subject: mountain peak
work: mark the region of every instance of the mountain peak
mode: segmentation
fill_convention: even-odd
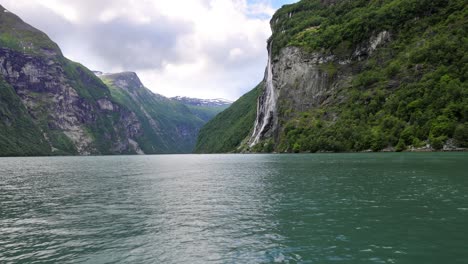
[[[202,99],[179,96],[178,96],[170,98],[173,100],[181,102],[188,105],[199,106],[227,106],[232,104],[233,102],[226,99],[217,98],[215,99]]]
[[[0,5],[0,46],[13,50],[36,55],[42,55],[51,56],[62,55],[61,51],[57,44],[50,39],[46,34],[26,23],[19,17],[6,9]]]
[[[124,89],[131,90],[135,90],[144,88],[144,86],[138,76],[135,72],[129,72],[131,71],[116,73],[103,73],[99,71],[94,71],[95,75],[104,80],[112,83],[115,85]]]

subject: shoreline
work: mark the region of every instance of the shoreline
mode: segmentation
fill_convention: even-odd
[[[112,155],[49,155],[13,156],[4,156],[0,155],[0,158],[36,158],[55,157],[114,157],[137,156],[157,156],[180,155],[225,155],[229,154],[234,155],[247,155],[276,154],[280,155],[289,154],[361,154],[393,153],[457,153],[468,152],[468,148],[456,148],[458,149],[444,150],[432,150],[422,149],[399,151],[371,151],[349,152],[335,152],[329,151],[307,152],[248,152],[234,153],[236,152],[218,153],[172,153],[150,154],[142,154],[144,155],[136,154]]]

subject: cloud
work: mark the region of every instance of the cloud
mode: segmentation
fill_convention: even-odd
[[[266,41],[270,34],[269,20],[280,0],[170,0],[79,0],[28,0],[24,1],[3,0],[4,7],[17,14],[27,22],[45,32],[60,45],[65,55],[71,59],[82,63],[92,69],[109,72],[128,71],[136,71],[146,86],[155,92],[168,96],[180,95],[205,98],[223,97],[234,100],[252,88],[262,80],[265,66],[267,60]],[[282,0],[286,3],[291,0]]]
[[[94,56],[102,60],[105,68],[109,68],[132,69],[136,71],[153,68],[160,69],[167,60],[175,63],[184,60],[182,54],[178,52],[178,43],[180,36],[188,34],[192,31],[191,24],[172,20],[162,17],[158,19],[158,23],[137,23],[121,18],[115,19],[111,22],[101,23],[85,29],[83,33],[88,36],[89,47]]]

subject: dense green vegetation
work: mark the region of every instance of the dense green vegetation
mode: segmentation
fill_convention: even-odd
[[[17,16],[0,7],[0,46],[4,60],[2,68],[14,66],[15,70],[23,66],[27,62],[32,64],[32,75],[37,71],[42,75],[47,75],[42,85],[28,80],[28,75],[17,82],[8,83],[2,79],[0,85],[0,156],[26,155],[128,154],[136,154],[134,139],[145,153],[187,153],[193,151],[197,132],[204,122],[190,111],[185,105],[154,94],[144,88],[135,75],[125,80],[130,82],[129,90],[118,88],[109,81],[109,87],[91,71],[82,65],[71,61],[63,56],[58,46],[42,32],[25,23]],[[3,75],[10,78],[21,73],[2,70]],[[21,97],[17,93],[15,84],[21,87]],[[86,144],[80,145],[76,140],[86,140]]]
[[[33,122],[27,111],[24,107],[20,99],[16,94],[13,88],[9,85],[0,76],[0,156],[19,156],[48,155],[52,153],[40,130]]]
[[[344,103],[313,110],[298,114],[286,123],[278,150],[283,151],[360,151],[370,149],[378,151],[393,145],[397,151],[405,150],[408,146],[419,147],[429,143],[436,149],[440,149],[449,138],[454,138],[453,142],[460,147],[468,147],[468,85],[466,81],[468,77],[468,9],[465,1],[389,1],[346,1],[331,7],[320,6],[317,10],[307,9],[317,5],[319,1],[302,1],[297,7],[291,6],[280,12],[300,12],[304,15],[321,17],[319,24],[301,25],[299,27],[320,26],[320,29],[296,34],[290,37],[288,45],[304,46],[310,50],[316,50],[321,47],[332,52],[346,42],[351,47],[381,30],[389,30],[393,36],[391,42],[365,61],[353,65],[358,71],[353,80],[351,89],[342,92],[348,99]],[[335,120],[330,119],[330,112],[339,117]],[[333,38],[328,38],[330,29],[334,31]],[[331,19],[323,18],[322,14],[327,14]]]
[[[57,54],[62,54],[57,44],[50,40],[48,36],[44,33],[23,22],[19,17],[12,13],[7,11],[0,5],[0,47],[4,47],[26,53],[37,55],[44,55],[44,50],[51,51]]]
[[[59,129],[51,125],[51,111],[55,104],[47,93],[29,91],[28,96],[34,101],[35,117],[31,116],[27,111],[15,91],[5,82],[2,86],[2,106],[9,111],[3,111],[3,115],[0,120],[4,122],[8,122],[8,126],[1,129],[1,136],[4,142],[0,150],[0,155],[10,156],[15,155],[73,155],[78,153],[72,141]],[[64,81],[76,90],[80,97],[94,105],[99,98],[111,97],[107,87],[91,72],[83,66],[63,57],[59,47],[44,33],[27,24],[14,14],[6,11],[0,5],[0,47],[13,51],[19,59],[23,55],[35,57],[39,62],[43,56],[52,59],[63,71],[67,80],[59,80],[57,75],[57,83]],[[98,113],[88,113],[90,119],[94,116],[98,121],[87,128],[90,135],[96,139],[96,147],[100,153],[106,154],[110,153],[109,139],[103,137],[115,134],[112,130],[112,122],[108,122],[108,118]],[[8,116],[15,116],[13,123]],[[104,129],[108,134],[102,133]]]
[[[335,90],[327,104],[301,112],[293,112],[285,105],[279,105],[280,124],[278,142],[268,138],[250,151],[267,152],[363,151],[368,150],[378,151],[388,148],[398,151],[430,145],[435,149],[440,149],[446,144],[459,147],[468,147],[468,6],[465,0],[321,0],[303,0],[298,3],[285,6],[274,15],[271,22],[274,33],[271,38],[273,56],[278,56],[281,49],[287,46],[299,47],[306,52],[316,52],[335,56],[336,61],[349,59],[352,63],[344,66],[337,63],[329,63],[321,67],[332,79],[344,72],[352,72],[352,79],[347,87]],[[220,117],[202,130],[198,147],[198,151],[231,151],[237,148],[242,140],[229,141],[223,137],[232,130],[232,122],[238,117]],[[381,46],[370,56],[357,59],[352,55],[358,48],[368,44],[370,39],[383,31],[390,32],[390,41]],[[248,136],[252,123],[241,134]],[[217,131],[217,133],[208,133],[204,131]]]
[[[195,152],[200,153],[219,153],[236,151],[235,150],[241,143],[251,132],[256,116],[257,99],[263,87],[263,82],[257,86],[257,87],[240,98],[227,109],[219,114],[202,128],[199,134]]]
[[[190,105],[186,104],[186,105],[194,115],[195,115],[201,119],[205,122],[207,122],[213,118],[218,114],[228,108],[228,106],[202,106]]]
[[[103,98],[110,98],[110,92],[107,86],[91,71],[79,63],[70,60],[64,57],[60,57],[60,62],[64,69],[64,72],[67,78],[70,85],[76,90],[80,97],[84,98],[88,100],[92,101]]]
[[[143,135],[140,136],[137,141],[142,149],[146,153],[188,153],[192,152],[195,144],[196,136],[196,132],[205,122],[196,116],[183,104],[155,94],[143,87],[139,81],[135,82],[129,81],[129,86],[126,88],[120,87],[116,84],[116,80],[120,78],[124,78],[127,73],[102,76],[102,79],[107,85],[111,91],[112,99],[121,105],[127,107],[136,114],[142,125]],[[137,79],[136,75],[125,80],[133,80]],[[153,124],[151,120],[155,120]]]
[[[401,30],[417,27],[421,31],[452,16],[451,19],[463,17],[466,1],[462,0],[381,0],[340,0],[336,1],[328,0],[303,0],[296,4],[285,6],[275,13],[271,22],[274,33],[272,37],[274,48],[274,54],[278,53],[280,49],[288,45],[304,47],[309,50],[316,50],[333,52],[333,54],[349,55],[348,52],[352,51],[354,46],[368,40],[375,33],[385,30],[396,33]],[[464,23],[459,20],[458,25],[460,30]],[[338,2],[334,4],[327,4],[327,2]]]
[[[81,64],[69,60],[63,56],[59,48],[47,35],[22,21],[19,17],[0,6],[0,46],[3,60],[2,73],[10,83],[2,79],[0,85],[0,155],[6,156],[19,155],[66,155],[89,154],[135,154],[139,149],[135,148],[136,144],[146,153],[191,153],[196,143],[196,135],[203,124],[225,108],[221,107],[207,107],[187,106],[182,103],[155,94],[144,88],[135,73],[125,73],[105,77],[106,84],[92,72]],[[26,63],[30,63],[32,70],[22,76],[20,70]],[[122,78],[123,88],[115,84],[113,77]],[[41,82],[37,83],[34,75],[40,75]],[[20,75],[20,79],[11,78]],[[83,140],[85,144],[76,143]]]
[[[286,98],[282,98],[278,110],[280,128],[275,139],[267,139],[251,150],[261,152],[281,151],[294,152],[383,150],[389,148],[399,151],[431,145],[435,149],[440,149],[447,145],[468,148],[468,6],[464,0],[303,0],[296,4],[285,6],[274,15],[271,23],[274,33],[271,38],[273,56],[279,55],[282,48],[289,46],[301,47],[305,52],[317,52],[336,57],[335,62],[319,65],[320,70],[326,71],[331,80],[351,71],[352,75],[348,86],[333,90],[334,94],[322,106],[301,112],[292,112]],[[145,153],[173,153],[190,151],[194,144],[192,136],[204,122],[216,114],[219,109],[185,105],[151,93],[138,84],[131,90],[126,90],[105,79],[107,86],[86,68],[63,57],[58,46],[43,33],[26,24],[16,16],[0,8],[0,47],[16,52],[19,56],[48,57],[66,77],[56,81],[62,85],[70,85],[79,95],[80,118],[90,137],[94,139],[94,148],[101,154],[113,154],[112,144],[126,139],[124,119],[134,113],[141,124],[143,133],[137,140]],[[60,129],[53,125],[51,110],[54,103],[47,92],[28,90],[27,97],[32,100],[34,111],[28,112],[13,88],[3,78],[0,82],[0,155],[29,155],[78,154],[72,141]],[[264,85],[260,84],[212,120],[201,130],[195,152],[238,152],[240,146],[250,134],[255,120],[257,99]],[[353,55],[358,48],[367,45],[370,39],[383,31],[388,32],[391,38],[369,56],[363,55],[358,58]],[[98,110],[98,99],[105,99],[115,103],[116,111]],[[338,59],[351,61],[345,65],[337,63]]]

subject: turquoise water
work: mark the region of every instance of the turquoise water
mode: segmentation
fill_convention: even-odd
[[[289,263],[468,263],[468,153],[384,153],[374,154],[249,155],[186,155],[150,156],[14,158],[0,158],[0,263]]]

